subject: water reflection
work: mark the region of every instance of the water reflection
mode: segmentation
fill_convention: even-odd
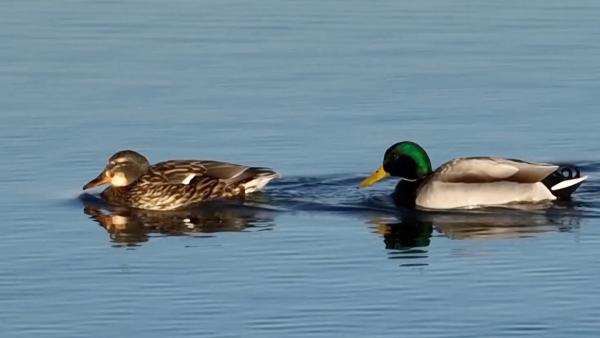
[[[270,230],[274,224],[274,217],[275,211],[247,203],[233,202],[223,202],[207,203],[197,208],[164,212],[143,210],[109,206],[91,195],[82,195],[80,199],[84,205],[84,213],[106,230],[111,240],[119,246],[135,246],[147,241],[152,237],[161,236],[185,236],[212,237],[211,233],[244,231],[249,230]]]
[[[386,249],[391,249],[390,258],[414,259],[427,257],[426,247],[430,245],[432,236],[437,233],[451,239],[463,240],[470,239],[488,240],[495,239],[509,239],[530,237],[540,233],[556,231],[571,231],[579,226],[581,215],[579,210],[567,207],[558,207],[549,209],[530,210],[496,209],[476,210],[445,212],[428,212],[409,210],[404,210],[394,219],[376,218],[368,222],[374,225],[372,230],[382,236]]]
[[[371,222],[377,225],[375,231],[380,234],[383,238],[386,249],[402,250],[417,247],[425,247],[430,245],[430,240],[433,230],[433,224],[428,220],[422,220],[418,217],[414,215],[407,215],[398,222],[381,220],[374,220]]]

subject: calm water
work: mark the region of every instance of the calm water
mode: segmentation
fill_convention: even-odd
[[[600,124],[600,4],[595,1],[412,2],[388,1],[179,1],[0,1],[0,185],[0,337],[112,337],[251,336],[264,337],[349,336],[504,337],[524,336],[587,337],[600,333],[600,161],[598,128]],[[425,146],[436,165],[461,155],[499,155],[543,161],[576,162],[590,178],[570,203],[545,210],[515,211],[493,210],[465,213],[414,213],[393,209],[387,196],[393,181],[368,190],[356,190],[357,182],[380,163],[383,151],[391,142],[412,138]],[[80,187],[99,172],[108,156],[122,148],[138,149],[154,161],[182,158],[218,159],[276,168],[285,176],[247,204],[212,204],[195,213],[110,212],[91,195],[80,196]]]

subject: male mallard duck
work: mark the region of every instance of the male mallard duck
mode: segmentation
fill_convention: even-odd
[[[144,156],[132,150],[123,150],[113,155],[100,175],[85,185],[84,190],[104,184],[112,184],[100,194],[109,204],[152,210],[169,210],[181,208],[200,202],[218,199],[243,198],[246,194],[261,190],[272,179],[279,177],[279,174],[269,168],[251,167],[223,162],[199,160],[174,160],[158,163],[152,166]]]
[[[588,176],[581,177],[578,169],[542,163],[534,163],[511,159],[492,157],[468,157],[451,160],[433,171],[429,157],[423,148],[414,142],[405,141],[392,145],[385,153],[382,166],[360,183],[360,187],[367,187],[384,178],[391,176],[402,177],[394,192],[395,202],[403,206],[437,209],[468,208],[490,206],[498,206],[513,203],[532,203],[555,200],[558,198],[567,199]]]

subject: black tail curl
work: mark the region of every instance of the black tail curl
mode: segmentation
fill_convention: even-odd
[[[572,194],[576,191],[583,181],[567,186],[561,189],[553,190],[551,188],[562,182],[569,180],[581,178],[581,174],[580,169],[573,165],[565,164],[560,166],[557,170],[545,178],[542,182],[558,199],[565,200],[570,200]]]

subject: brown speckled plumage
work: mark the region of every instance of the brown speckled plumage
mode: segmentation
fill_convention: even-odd
[[[192,160],[173,160],[159,163],[152,166],[144,164],[144,157],[132,151],[123,151],[112,156],[107,167],[99,177],[108,177],[102,182],[106,183],[112,178],[112,185],[102,192],[102,196],[109,204],[152,210],[172,210],[209,200],[244,198],[245,194],[259,190],[269,181],[279,176],[276,172],[267,168],[251,167],[224,162]],[[127,184],[120,186],[115,186],[114,179],[120,173]],[[139,165],[147,170],[138,170]],[[140,174],[130,174],[132,172]],[[88,187],[92,181],[84,189]]]

